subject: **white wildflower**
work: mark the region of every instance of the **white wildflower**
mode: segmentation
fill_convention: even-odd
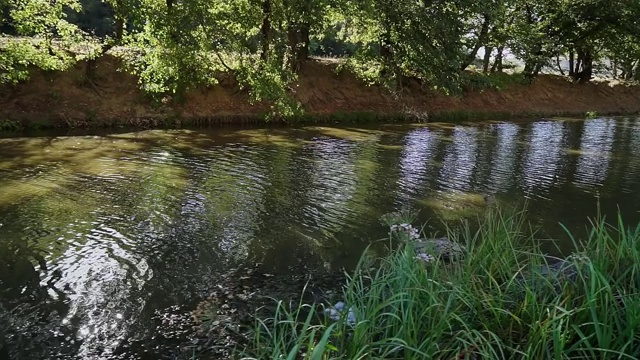
[[[436,261],[436,258],[433,256],[429,254],[424,253],[420,253],[415,257],[416,259],[428,264],[429,263]]]

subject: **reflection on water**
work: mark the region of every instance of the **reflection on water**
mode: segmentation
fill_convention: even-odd
[[[497,132],[497,136],[495,150],[491,157],[493,158],[490,168],[491,175],[487,184],[487,188],[493,193],[505,191],[514,184],[514,174],[516,174],[516,166],[518,146],[517,142],[520,126],[510,123],[505,123],[494,126]]]
[[[315,138],[305,150],[310,153],[312,166],[309,182],[308,203],[303,209],[305,216],[304,224],[313,229],[321,229],[325,233],[339,232],[349,214],[348,203],[353,195],[356,185],[355,178],[354,153],[355,145],[345,140],[324,138]]]
[[[441,187],[448,190],[461,191],[470,191],[472,177],[476,168],[477,154],[477,144],[478,128],[458,126],[454,130],[445,156],[442,162],[442,167],[438,181]]]
[[[551,185],[556,181],[561,169],[561,164],[564,159],[562,153],[565,137],[565,126],[564,122],[548,121],[533,123],[531,133],[525,140],[530,146],[523,164],[523,187],[527,192],[529,196],[535,196],[546,197],[546,193]]]
[[[616,127],[616,121],[612,119],[596,119],[585,123],[583,130],[580,147],[580,155],[576,170],[575,179],[575,183],[579,186],[585,187],[600,186],[606,178],[609,169],[609,165]]]
[[[546,234],[559,239],[562,252],[571,250],[557,221],[561,220],[571,229],[581,229],[587,216],[595,215],[597,195],[603,212],[613,215],[618,205],[632,222],[640,218],[636,204],[640,201],[640,119],[564,121],[409,127],[386,126],[376,130],[347,128],[264,129],[253,131],[156,131],[98,136],[0,138],[0,358],[9,352],[17,359],[77,358],[82,359],[110,358],[127,341],[158,342],[153,313],[177,305],[194,303],[206,295],[224,270],[249,262],[260,262],[273,272],[314,271],[322,267],[353,266],[361,252],[371,241],[385,237],[386,230],[377,222],[380,215],[407,206],[420,207],[422,220],[437,216],[451,220],[483,211],[486,194],[507,205],[529,199],[532,223],[545,226]],[[428,231],[442,230],[438,222],[430,222]]]
[[[437,133],[428,128],[422,128],[408,133],[405,138],[405,141],[400,162],[400,169],[401,175],[398,183],[400,188],[399,195],[401,195],[400,202],[405,203],[420,195],[420,191],[425,189],[425,182],[433,175],[433,171],[436,170],[433,163],[439,140]]]
[[[637,196],[640,194],[637,190],[638,173],[640,172],[640,121],[636,121],[631,124],[627,124],[626,128],[631,128],[627,147],[624,154],[616,154],[617,156],[621,156],[627,160],[625,163],[627,166],[622,172],[624,179],[624,184],[623,188],[627,193],[634,194]]]

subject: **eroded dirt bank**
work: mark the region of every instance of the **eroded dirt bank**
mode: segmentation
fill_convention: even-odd
[[[84,82],[84,63],[79,63],[74,69],[59,73],[36,73],[28,83],[0,88],[0,121],[12,120],[28,127],[46,127],[50,126],[73,127],[119,125],[150,126],[259,121],[268,108],[267,104],[249,105],[247,92],[241,91],[231,78],[215,87],[191,91],[181,103],[167,98],[165,102],[154,102],[139,89],[136,78],[123,72],[119,72],[116,59],[107,57],[98,62],[95,83]],[[311,117],[343,119],[350,114],[368,113],[383,116],[419,115],[422,119],[450,113],[465,113],[469,115],[488,116],[498,114],[517,117],[526,116],[584,115],[588,110],[604,114],[627,114],[640,112],[640,87],[612,82],[605,83],[573,84],[561,77],[546,75],[539,77],[530,85],[515,84],[502,91],[487,90],[466,92],[462,97],[447,96],[423,88],[416,82],[409,82],[398,97],[377,86],[367,86],[348,73],[335,73],[335,64],[311,61],[304,66],[295,95]]]

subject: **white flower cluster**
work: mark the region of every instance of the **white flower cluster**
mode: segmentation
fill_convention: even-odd
[[[409,241],[420,239],[419,230],[410,224],[403,223],[405,224],[398,224],[390,226],[390,235],[399,237],[403,239],[403,240],[408,239]]]
[[[566,259],[567,262],[572,262],[577,263],[581,265],[590,263],[592,261],[591,260],[587,255],[578,253],[576,253],[569,255]]]
[[[429,263],[436,261],[436,258],[433,256],[429,254],[424,253],[420,253],[415,257],[416,259],[428,264]]]

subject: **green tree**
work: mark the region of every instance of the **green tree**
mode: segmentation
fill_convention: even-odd
[[[402,76],[416,77],[438,88],[445,89],[455,88],[458,83],[461,48],[462,22],[459,16],[459,7],[457,2],[432,2],[408,0],[374,1],[355,0],[343,2],[339,20],[345,24],[343,35],[345,40],[358,45],[355,54],[349,61],[349,67],[362,77],[371,81],[383,83],[396,89],[402,86]]]
[[[510,45],[525,63],[524,74],[533,77],[557,55],[569,51],[570,67],[569,75],[579,82],[587,82],[593,77],[594,63],[603,56],[607,47],[615,48],[620,39],[629,36],[637,38],[640,36],[640,29],[637,25],[639,13],[637,3],[621,0],[561,0],[541,0],[536,2],[525,1],[516,16],[513,38]]]
[[[16,82],[27,79],[29,75],[28,68],[36,67],[46,70],[63,70],[69,67],[75,62],[76,58],[70,50],[80,42],[84,40],[84,34],[77,26],[67,21],[67,10],[80,11],[80,5],[77,0],[4,0],[1,4],[4,10],[3,23],[9,20],[17,35],[26,38],[10,39],[0,50],[0,83],[11,82]]]

